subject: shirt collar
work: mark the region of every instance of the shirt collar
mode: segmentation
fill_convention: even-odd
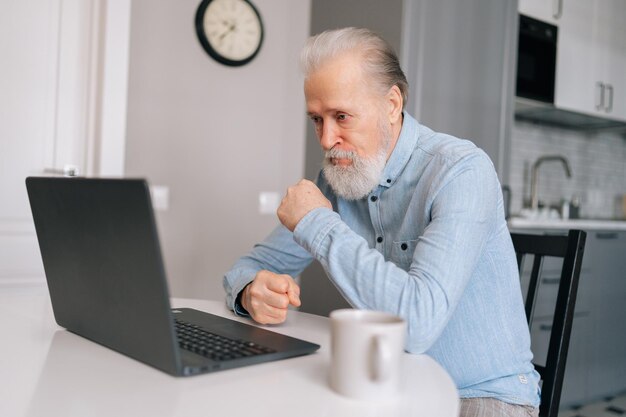
[[[419,124],[414,118],[407,113],[403,111],[403,120],[400,134],[393,151],[388,160],[382,173],[379,185],[385,187],[389,187],[394,184],[397,178],[403,170],[412,154],[418,139]]]

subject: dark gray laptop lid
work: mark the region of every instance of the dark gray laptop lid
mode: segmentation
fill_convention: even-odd
[[[181,374],[180,353],[176,345],[169,302],[169,295],[148,187],[145,180],[42,177],[28,177],[26,183],[55,317],[58,324],[75,333],[172,374]]]

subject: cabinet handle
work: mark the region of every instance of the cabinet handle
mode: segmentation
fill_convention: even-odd
[[[547,285],[552,285],[559,284],[560,282],[560,278],[543,278],[541,282]]]
[[[606,84],[606,89],[608,93],[607,95],[608,97],[608,105],[604,107],[606,112],[611,112],[613,107],[613,97],[614,89],[612,85],[613,84]]]
[[[544,324],[543,324],[539,326],[539,329],[542,331],[551,331],[552,329],[552,325]]]
[[[563,7],[562,0],[553,0],[553,16],[555,19],[559,19],[562,15]]]
[[[597,239],[609,240],[613,240],[618,238],[618,234],[615,232],[599,232],[595,234]]]
[[[599,94],[596,94],[596,110],[601,110],[603,107],[605,96],[605,84],[599,81],[596,84],[596,91],[599,91]]]

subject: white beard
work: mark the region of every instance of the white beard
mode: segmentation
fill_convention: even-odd
[[[326,152],[322,169],[324,176],[336,195],[347,200],[358,200],[367,196],[379,183],[384,168],[386,164],[388,148],[391,138],[389,130],[384,128],[380,130],[383,137],[382,143],[376,154],[372,157],[367,158],[359,156],[355,151],[344,151],[333,148]],[[351,165],[345,166],[333,165],[331,158],[344,159],[348,159],[352,161]]]

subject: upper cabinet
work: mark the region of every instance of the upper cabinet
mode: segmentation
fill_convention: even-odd
[[[557,108],[626,122],[626,1],[620,0],[519,0],[519,12],[558,26],[558,36],[554,103]]]
[[[520,13],[552,24],[557,24],[562,14],[563,8],[563,2],[568,0],[520,0],[518,8]]]
[[[559,36],[557,54],[555,105],[562,108],[626,121],[626,4],[623,0],[564,0],[562,15],[559,21]]]
[[[593,0],[567,0],[558,23],[558,32],[555,87],[555,106],[564,109],[594,114],[599,112],[598,105],[599,96],[597,83],[598,79],[596,58],[599,48],[594,40],[593,18],[595,11],[595,5]]]
[[[601,7],[597,7],[594,30],[598,52],[595,60],[598,62],[597,82],[603,83],[603,104],[600,110],[622,120],[626,120],[626,0],[605,0],[596,3]]]

